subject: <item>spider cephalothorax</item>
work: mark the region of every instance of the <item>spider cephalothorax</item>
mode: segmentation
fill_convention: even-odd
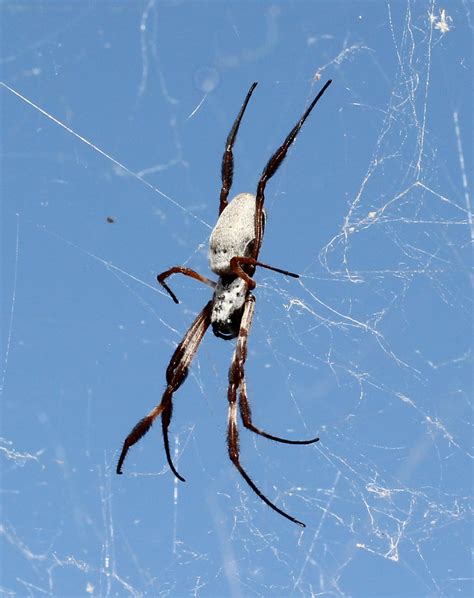
[[[158,275],[157,279],[177,304],[179,299],[164,281],[172,274],[181,273],[208,285],[214,289],[213,297],[199,314],[176,349],[166,370],[167,386],[160,402],[150,413],[137,423],[125,440],[117,466],[117,473],[121,474],[124,461],[128,451],[151,427],[155,419],[161,415],[164,443],[168,464],[176,477],[184,481],[174,466],[169,445],[168,430],[171,419],[173,394],[184,382],[190,364],[207,329],[211,326],[215,335],[225,340],[237,338],[236,345],[229,372],[228,400],[229,404],[227,440],[229,457],[242,476],[256,494],[271,508],[294,523],[304,526],[302,522],[283,511],[269,500],[259,489],[240,464],[237,419],[237,402],[243,425],[255,433],[275,441],[290,444],[312,444],[320,439],[291,440],[271,435],[254,425],[246,392],[245,373],[244,368],[247,355],[247,340],[254,312],[255,298],[251,291],[257,286],[253,278],[256,267],[261,267],[294,277],[299,275],[259,262],[258,257],[262,242],[265,224],[264,201],[266,184],[278,169],[306,119],[330,84],[330,80],[325,84],[265,167],[259,181],[256,194],[240,193],[229,203],[228,196],[233,181],[233,145],[245,110],[257,83],[252,84],[228,136],[222,162],[222,184],[220,198],[219,217],[210,237],[209,258],[211,270],[220,278],[215,282],[186,267],[176,266]]]

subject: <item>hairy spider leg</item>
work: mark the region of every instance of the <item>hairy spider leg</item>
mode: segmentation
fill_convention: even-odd
[[[256,284],[254,280],[241,268],[240,264],[248,264],[254,267],[258,266],[288,276],[299,278],[298,274],[294,273],[265,264],[250,257],[232,257],[230,263],[230,267],[235,275],[243,279],[251,290],[255,288]],[[157,281],[168,293],[176,304],[179,304],[179,301],[174,293],[164,281],[170,276],[176,273],[179,273],[199,281],[209,286],[214,289],[217,283],[189,268],[181,266],[176,266],[156,276]]]
[[[269,160],[263,171],[257,187],[256,199],[255,222],[255,238],[254,253],[253,257],[257,259],[262,241],[263,237],[264,223],[263,207],[265,196],[265,188],[268,181],[276,172],[285,158],[288,150],[297,136],[305,121],[315,106],[332,82],[332,80],[328,80],[311,103],[301,118],[288,135],[283,143],[276,151]]]
[[[219,216],[228,204],[228,197],[233,181],[233,169],[234,165],[233,152],[233,147],[240,125],[243,116],[251,96],[258,82],[254,82],[251,86],[227,138],[221,166],[221,172],[222,184],[220,196]]]
[[[228,422],[228,432],[227,436],[228,448],[228,452],[230,459],[243,478],[258,497],[272,509],[289,520],[305,528],[305,524],[287,513],[278,507],[266,497],[256,485],[240,463],[239,435],[237,421],[237,391],[241,386],[244,379],[244,366],[246,354],[246,346],[248,334],[253,315],[255,298],[250,292],[245,300],[244,311],[234,353],[229,372],[228,403],[229,401]],[[278,440],[274,436],[273,439]]]
[[[176,266],[158,275],[157,276],[157,281],[168,293],[176,304],[179,304],[179,301],[174,293],[170,288],[164,281],[171,275],[176,273],[180,273],[186,276],[190,277],[203,283],[209,286],[214,289],[217,284],[213,281],[191,269],[183,266]]]
[[[191,325],[184,337],[174,352],[167,368],[166,375],[167,386],[163,394],[161,402],[146,416],[137,423],[125,440],[117,465],[116,474],[122,474],[122,467],[130,447],[136,443],[148,432],[156,418],[161,415],[164,444],[168,463],[171,470],[178,479],[185,481],[183,477],[178,473],[173,463],[169,446],[168,429],[172,415],[172,398],[174,393],[184,382],[187,376],[188,369],[202,339],[210,324],[210,318],[213,301],[209,301]]]
[[[252,432],[274,441],[288,444],[307,445],[319,441],[318,437],[306,440],[292,440],[279,437],[270,434],[257,427],[253,424],[251,410],[246,391],[245,372],[245,364],[247,357],[247,344],[255,306],[255,298],[251,294],[248,300],[250,304],[244,311],[241,322],[241,331],[244,330],[237,341],[236,352],[234,358],[237,362],[240,380],[239,389],[239,407],[243,425]]]

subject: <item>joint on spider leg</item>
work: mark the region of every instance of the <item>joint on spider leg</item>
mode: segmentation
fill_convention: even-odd
[[[249,290],[255,289],[256,285],[255,280],[244,271],[241,266],[242,263],[249,264],[253,266],[257,264],[254,258],[244,257],[232,257],[230,261],[230,267],[234,274],[244,280],[247,285]]]
[[[179,304],[179,301],[177,297],[167,284],[165,283],[163,279],[161,279],[161,275],[158,275],[157,278],[158,283],[164,288],[171,297],[173,301],[177,304]]]

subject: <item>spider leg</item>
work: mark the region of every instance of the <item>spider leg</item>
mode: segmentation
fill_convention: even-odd
[[[256,283],[251,276],[250,276],[242,269],[241,264],[246,264],[251,265],[254,269],[257,266],[280,273],[284,275],[299,278],[298,274],[294,273],[268,265],[258,261],[252,257],[243,257],[237,256],[230,259],[230,267],[233,273],[243,279],[247,284],[249,289],[252,290],[256,287]]]
[[[268,181],[276,172],[285,158],[288,150],[298,134],[305,121],[315,106],[332,82],[332,80],[328,80],[320,91],[311,103],[298,122],[290,132],[283,143],[270,158],[263,171],[257,187],[256,200],[255,225],[255,241],[254,258],[258,256],[263,236],[264,219],[263,210],[265,188]]]
[[[176,266],[158,275],[157,276],[157,281],[168,293],[176,304],[179,304],[179,301],[174,293],[170,288],[164,281],[171,275],[176,273],[180,273],[184,275],[195,279],[211,287],[211,288],[215,288],[216,284],[215,282],[203,276],[191,269],[183,266]]]
[[[247,105],[254,90],[258,82],[254,82],[251,86],[244,101],[233,125],[226,141],[226,145],[222,160],[221,169],[222,184],[220,196],[219,216],[228,204],[227,200],[233,179],[233,147],[239,128],[241,120],[246,109]]]
[[[229,371],[229,376],[228,399],[229,403],[228,420],[228,430],[227,439],[229,456],[232,462],[241,475],[256,495],[272,509],[284,517],[305,528],[305,524],[279,508],[266,497],[255,484],[240,463],[239,438],[237,423],[237,391],[241,386],[242,381],[244,377],[244,371],[243,366],[245,361],[245,357],[242,352],[246,350],[246,341],[253,314],[255,297],[249,293],[246,299],[243,316],[236,347]]]
[[[117,464],[116,473],[121,475],[124,461],[130,448],[135,444],[147,433],[158,416],[162,415],[162,427],[165,449],[169,467],[177,478],[184,482],[184,477],[179,475],[172,461],[168,437],[168,429],[172,414],[172,398],[175,391],[182,385],[186,378],[190,364],[209,325],[212,306],[212,301],[209,301],[193,322],[173,354],[167,368],[166,375],[167,386],[163,394],[161,402],[155,407],[143,418],[138,422],[126,438]]]
[[[239,407],[242,421],[244,426],[251,431],[268,439],[285,444],[298,445],[308,445],[319,441],[319,437],[303,440],[298,440],[288,439],[272,435],[257,427],[253,423],[251,410],[246,391],[245,379],[242,379],[239,389]]]
[[[240,371],[239,394],[239,406],[241,418],[244,426],[248,429],[257,434],[274,441],[287,444],[304,445],[311,444],[320,440],[318,437],[306,440],[292,440],[272,435],[257,427],[253,423],[251,410],[246,391],[245,372],[245,364],[247,356],[247,351],[248,335],[253,318],[254,306],[254,300],[250,306],[244,311],[241,322],[241,329],[237,340],[236,349],[236,355],[235,359],[238,361]],[[241,333],[245,330],[246,334]]]

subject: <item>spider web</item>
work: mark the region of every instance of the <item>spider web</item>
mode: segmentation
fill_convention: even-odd
[[[472,538],[472,332],[470,167],[472,162],[471,15],[468,2],[227,3],[139,2],[123,5],[95,0],[85,3],[3,3],[3,118],[3,365],[1,371],[2,425],[2,592],[6,595],[382,596],[467,596],[473,593],[470,554]],[[246,469],[268,498],[308,525],[304,532],[269,510],[235,472],[226,455],[227,372],[234,345],[206,336],[184,387],[176,394],[171,436],[176,460],[187,484],[177,483],[167,469],[158,426],[130,452],[122,478],[114,475],[118,449],[132,426],[160,399],[168,357],[197,312],[209,298],[209,289],[186,279],[172,281],[182,304],[177,307],[155,285],[156,272],[183,263],[207,275],[207,239],[217,216],[220,160],[226,135],[251,81],[259,81],[236,142],[234,193],[253,190],[263,165],[328,77],[335,81],[311,116],[267,192],[267,225],[261,260],[302,274],[298,281],[258,271],[256,315],[249,341],[247,382],[255,423],[271,433],[297,438],[321,436],[313,447],[289,447],[241,432],[241,458]]]

